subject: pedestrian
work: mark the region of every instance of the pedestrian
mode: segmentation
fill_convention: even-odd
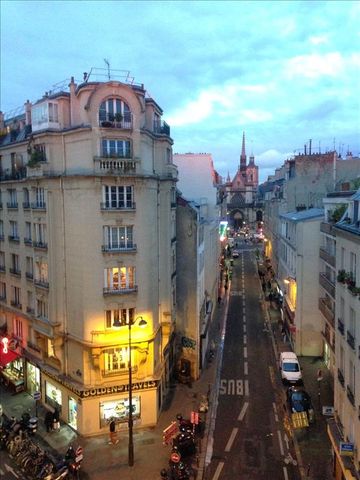
[[[281,331],[281,332],[283,343],[286,343],[286,332],[284,326]]]
[[[119,440],[117,439],[116,424],[113,418],[112,418],[110,423],[109,426],[109,433],[110,439],[109,443],[113,444],[117,444]]]
[[[60,413],[58,408],[56,406],[53,413],[53,429],[56,431],[60,430]]]
[[[53,428],[53,413],[49,410],[48,410],[45,415],[44,421],[46,429],[47,432],[49,433]]]

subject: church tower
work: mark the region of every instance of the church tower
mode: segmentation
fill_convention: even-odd
[[[242,147],[240,159],[240,171],[243,171],[243,173],[246,169],[246,159],[245,142],[245,132],[243,132]]]

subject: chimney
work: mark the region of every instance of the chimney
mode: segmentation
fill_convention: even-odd
[[[31,109],[32,105],[30,101],[28,99],[24,105],[25,107],[25,125],[31,125]]]
[[[4,119],[4,115],[2,111],[0,111],[0,129],[4,129],[5,127]]]
[[[309,155],[311,155],[312,141],[312,139],[310,139],[309,142]]]
[[[72,127],[75,123],[76,102],[76,98],[75,91],[77,86],[75,82],[74,83],[74,78],[72,75],[71,80],[69,85],[70,93],[70,123]]]
[[[307,155],[307,147],[305,143],[304,146],[304,154]]]

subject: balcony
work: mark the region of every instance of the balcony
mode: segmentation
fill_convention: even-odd
[[[28,246],[32,246],[33,243],[31,238],[24,238],[24,244]]]
[[[99,204],[102,211],[135,211],[136,207],[136,206],[135,202],[129,202],[125,204],[119,205],[118,203],[116,206],[112,206],[107,202]]]
[[[343,387],[344,387],[345,384],[344,375],[340,369],[339,367],[337,372],[338,374],[338,380]]]
[[[34,279],[34,283],[37,287],[45,289],[49,289],[49,282],[41,279]]]
[[[350,347],[354,350],[355,350],[355,338],[353,334],[348,330],[347,331],[347,342]]]
[[[127,175],[133,175],[137,173],[137,163],[139,162],[131,158],[129,153],[129,157],[121,156],[110,157],[104,156],[94,156],[95,168],[95,174],[100,174]]]
[[[18,208],[18,203],[14,201],[10,202],[7,202],[7,209],[10,210],[17,210]]]
[[[0,294],[0,301],[5,302],[6,302],[6,295]]]
[[[33,247],[37,249],[43,250],[47,250],[48,246],[47,243],[45,243],[41,241],[33,241]]]
[[[27,306],[26,308],[26,312],[31,315],[34,315],[35,313],[35,312],[34,308]]]
[[[33,273],[31,272],[26,272],[25,275],[26,279],[27,279],[32,281],[33,279]]]
[[[132,253],[136,252],[137,248],[136,244],[128,244],[127,246],[119,245],[114,245],[114,244],[110,246],[108,245],[103,245],[102,248],[102,252],[107,253]]]
[[[170,136],[170,126],[165,122],[158,121],[154,121],[153,126],[153,131],[155,134],[162,135]]]
[[[0,171],[0,181],[19,180],[26,178],[26,167],[19,167],[18,169],[10,171],[10,169],[7,169],[3,171]]]
[[[5,273],[6,272],[6,268],[5,265],[0,265],[0,272]]]
[[[320,231],[323,233],[330,234],[328,235],[335,236],[335,232],[334,227],[332,224],[325,222],[321,222],[320,225]]]
[[[10,268],[9,271],[12,275],[14,275],[18,277],[21,277],[21,270],[20,270],[17,268]]]
[[[17,300],[11,300],[10,304],[14,307],[21,310],[22,308],[21,302],[20,304]]]
[[[30,208],[30,202],[28,201],[24,201],[22,205],[24,210],[29,210]]]
[[[18,243],[20,242],[20,239],[18,235],[9,235],[8,238],[9,242]]]
[[[31,209],[34,210],[41,210],[45,211],[46,209],[46,203],[44,202],[34,202],[32,203],[31,204]]]
[[[338,319],[338,330],[343,336],[345,331],[344,327],[344,323],[339,317]]]
[[[109,287],[104,287],[103,290],[103,294],[106,295],[122,295],[132,293],[134,293],[138,291],[138,286],[136,285],[132,286],[134,287],[129,287],[125,288],[117,289]]]
[[[319,276],[319,282],[322,287],[334,298],[335,298],[335,285],[331,279],[323,273],[320,273]]]
[[[33,177],[39,177],[48,176],[50,173],[50,167],[48,163],[38,163],[31,165],[32,166],[27,165],[26,170],[27,171],[26,175],[28,178]]]
[[[27,341],[27,347],[32,350],[33,350],[38,353],[41,353],[41,350],[37,345],[30,341]]]
[[[133,120],[131,112],[124,112],[123,114],[117,113],[113,114],[109,113],[104,114],[103,112],[99,117],[99,123],[102,128],[113,128],[125,130],[132,130],[133,126]]]
[[[333,267],[335,267],[335,255],[334,255],[330,253],[324,248],[321,247],[320,250],[320,258]]]
[[[349,398],[350,403],[354,406],[355,406],[355,397],[351,387],[348,385],[347,385],[346,389],[348,400]]]
[[[319,302],[318,305],[319,309],[323,315],[332,327],[335,328],[335,317],[334,313],[330,307],[327,303],[325,298],[319,298]]]

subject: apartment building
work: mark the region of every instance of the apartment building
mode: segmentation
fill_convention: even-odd
[[[343,479],[360,479],[360,473],[360,261],[360,189],[349,200],[349,206],[339,222],[334,227],[336,238],[337,278],[336,289],[336,311],[337,327],[335,331],[335,347],[337,371],[337,377],[334,383],[334,398],[335,418],[329,422],[328,432],[334,450],[334,470],[336,480]],[[346,453],[344,449],[344,442],[346,446]]]
[[[176,297],[176,191],[177,169],[172,160],[172,141],[169,127],[162,119],[163,110],[147,93],[144,87],[125,78],[93,82],[91,75],[86,74],[80,84],[73,79],[58,91],[48,92],[35,103],[25,102],[25,114],[1,122],[0,153],[1,220],[0,225],[0,324],[3,343],[12,342],[13,360],[1,358],[9,384],[41,395],[41,400],[49,409],[58,408],[62,419],[84,436],[107,431],[109,420],[113,416],[121,428],[127,428],[129,408],[129,389],[133,390],[132,401],[133,418],[137,427],[155,425],[175,362],[174,334]]]

